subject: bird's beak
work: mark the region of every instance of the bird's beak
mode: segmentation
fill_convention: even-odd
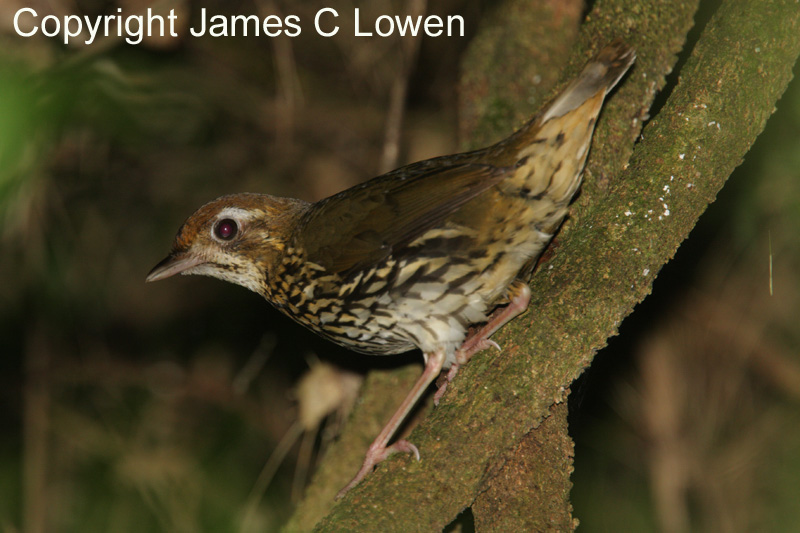
[[[185,252],[173,252],[153,268],[147,276],[145,282],[151,282],[161,280],[172,276],[176,274],[183,273],[192,268],[204,263],[204,260],[196,255]]]

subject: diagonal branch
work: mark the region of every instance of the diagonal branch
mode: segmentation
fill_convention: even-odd
[[[800,50],[800,11],[793,0],[750,2],[731,0],[723,3],[702,34],[665,106],[646,128],[626,168],[640,124],[640,111],[647,108],[670,68],[690,26],[696,2],[647,2],[647,9],[637,0],[598,1],[582,28],[578,47],[566,72],[573,74],[592,48],[627,33],[640,58],[628,79],[610,100],[598,126],[583,194],[573,207],[553,255],[541,265],[532,282],[533,299],[529,312],[497,334],[505,352],[481,354],[462,370],[438,408],[430,412],[411,437],[422,451],[421,463],[400,455],[385,462],[317,525],[319,531],[348,530],[440,530],[477,497],[507,457],[565,395],[565,391],[638,302],[646,296],[659,269],[668,261],[757,137],[791,77],[791,70]],[[333,494],[359,464],[360,456],[379,425],[399,400],[386,397],[403,395],[419,370],[414,368],[390,374],[370,375],[362,399],[341,439],[331,450],[287,530],[307,530],[328,510]]]

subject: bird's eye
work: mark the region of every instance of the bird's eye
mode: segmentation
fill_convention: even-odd
[[[217,222],[214,227],[214,235],[219,239],[225,241],[232,240],[239,233],[239,227],[235,220],[227,218]]]

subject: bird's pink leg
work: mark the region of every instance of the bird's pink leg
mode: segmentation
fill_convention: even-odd
[[[404,421],[419,399],[430,385],[441,372],[445,359],[445,350],[441,349],[426,355],[426,364],[423,372],[399,407],[370,446],[361,468],[355,476],[337,495],[337,499],[342,497],[372,471],[376,465],[394,453],[403,452],[412,452],[418,461],[420,458],[419,451],[414,445],[406,440],[399,440],[389,446],[388,442]]]
[[[509,304],[495,313],[487,323],[468,337],[456,352],[456,362],[450,368],[444,381],[434,395],[434,404],[438,405],[439,401],[445,392],[448,384],[457,374],[460,366],[468,362],[475,353],[490,347],[501,349],[498,344],[488,338],[511,320],[526,310],[531,298],[530,287],[525,283],[517,279],[508,289]]]

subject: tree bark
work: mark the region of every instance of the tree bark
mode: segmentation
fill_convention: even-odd
[[[339,503],[332,497],[357,469],[368,444],[416,378],[418,367],[369,375],[360,401],[340,439],[330,449],[286,531],[439,531],[471,505],[480,531],[497,529],[501,517],[504,530],[524,530],[532,524],[551,524],[557,530],[574,527],[568,497],[571,464],[563,403],[569,386],[637,304],[649,293],[657,272],[672,256],[761,131],[791,77],[791,70],[800,50],[800,10],[794,0],[725,0],[702,32],[663,108],[640,130],[655,93],[663,87],[692,24],[697,1],[599,0],[581,27],[559,85],[573,76],[595,49],[622,34],[639,52],[636,65],[607,103],[598,124],[583,189],[546,260],[540,264],[531,283],[533,298],[528,312],[495,335],[504,352],[487,351],[476,356],[453,381],[438,408],[429,411],[409,438],[421,449],[421,462],[405,454],[390,458]],[[525,53],[513,53],[507,40],[518,39],[488,27],[465,60],[462,130],[472,139],[497,140],[519,124],[520,110],[531,109],[519,79],[513,84],[495,83],[506,75],[513,79],[530,70]],[[498,495],[511,495],[525,477],[541,484],[523,488],[530,498],[507,499],[500,510]],[[503,7],[517,14],[557,4],[542,2],[512,2]],[[488,54],[506,50],[505,55],[485,64],[480,61]],[[555,79],[545,56],[537,68]],[[511,523],[512,510],[534,517]],[[546,43],[555,50],[569,47],[569,29],[562,45]],[[555,93],[540,86],[536,95]],[[558,31],[539,38],[561,38]]]

